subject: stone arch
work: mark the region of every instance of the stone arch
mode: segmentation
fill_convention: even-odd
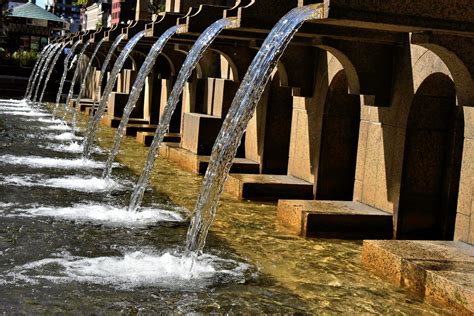
[[[227,79],[239,82],[239,74],[238,69],[235,63],[229,55],[225,53],[221,50],[215,49],[211,49],[213,50],[220,54],[222,58],[226,61],[229,67],[229,71],[230,73],[227,77],[229,78],[224,78],[222,79]]]
[[[345,70],[342,66],[338,67],[328,67],[328,74],[329,84],[323,110],[322,119],[321,138],[317,179],[317,183],[315,195],[316,199],[321,200],[352,200],[353,196],[356,163],[361,109],[359,96],[349,94],[349,85],[347,76]],[[334,62],[334,59],[329,61]]]
[[[456,97],[457,105],[462,106],[474,106],[474,82],[470,72],[464,63],[456,54],[445,47],[435,44],[418,40],[412,36],[412,41],[413,45],[419,46],[424,48],[436,55],[438,59],[442,61],[448,70],[450,76],[454,83],[456,91]],[[418,60],[415,64],[419,63],[422,60]],[[426,58],[424,55],[422,58]]]
[[[454,232],[463,145],[463,122],[462,113],[456,105],[456,87],[444,63],[439,65],[439,60],[433,60],[432,68],[425,71],[429,74],[425,77],[414,76],[415,93],[412,99],[406,120],[407,124],[400,191],[400,198],[397,218],[396,239],[419,239],[452,240]],[[426,51],[419,55],[414,55],[418,57],[413,67],[414,75],[417,68],[424,64],[423,58],[432,57],[430,51]]]
[[[360,83],[356,68],[349,58],[342,52],[332,47],[325,45],[317,45],[317,47],[322,49],[329,53],[331,57],[336,58],[339,63],[340,63],[346,74],[347,81],[348,85],[348,90],[350,94],[359,95],[360,93]],[[331,79],[333,78],[328,78]]]

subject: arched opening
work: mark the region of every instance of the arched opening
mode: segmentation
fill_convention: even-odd
[[[286,175],[288,170],[289,151],[291,130],[293,97],[291,88],[287,87],[282,87],[280,71],[276,71],[270,84],[268,98],[266,107],[265,124],[265,131],[263,143],[263,148],[261,173],[266,174],[279,174]]]
[[[463,122],[462,111],[456,105],[456,93],[454,83],[447,75],[440,73],[435,73],[426,78],[422,83],[415,94],[408,117],[405,144],[399,208],[398,215],[396,237],[400,239],[416,239],[453,240],[459,183],[463,141]]]
[[[159,122],[161,102],[163,93],[162,88],[163,80],[169,80],[171,77],[173,72],[171,63],[164,55],[160,54],[157,57],[153,71],[150,73],[150,77],[148,83],[150,86],[150,93],[151,95],[148,106],[147,116],[149,116],[149,124],[158,124]]]
[[[340,70],[334,77],[329,86],[324,108],[321,139],[320,152],[316,191],[316,199],[321,200],[352,200],[353,196],[358,140],[360,120],[360,103],[359,96],[349,94],[348,89],[348,82],[344,70]]]

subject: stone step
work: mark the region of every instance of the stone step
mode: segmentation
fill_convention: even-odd
[[[248,174],[230,174],[225,187],[225,191],[235,197],[240,199],[253,200],[257,200],[276,201],[280,199],[309,199],[313,197],[313,185],[309,182],[303,180],[292,176],[282,175]]]
[[[153,134],[157,127],[157,125],[151,124],[127,124],[126,128],[125,133],[127,136],[131,136],[136,137],[138,132],[149,132]]]
[[[383,240],[364,240],[362,254],[362,264],[376,274],[398,285],[409,289],[424,298],[427,302],[447,306],[460,315],[474,315],[474,246],[459,241]]]
[[[150,146],[155,134],[155,132],[148,132],[138,131],[136,134],[136,138],[137,142],[146,146]],[[170,143],[179,143],[181,139],[181,137],[179,133],[167,133],[164,138],[163,142]]]
[[[117,128],[119,125],[122,117],[105,116],[101,119],[101,123],[106,126],[108,127]],[[129,124],[147,124],[149,123],[148,119],[132,118],[129,119]]]
[[[297,234],[306,237],[357,239],[371,238],[374,239],[382,239],[391,238],[393,234],[392,221],[392,214],[380,210],[359,202],[353,201],[330,201],[308,200],[278,200],[277,214],[278,222],[292,231]]]
[[[203,174],[205,173],[209,163],[209,156],[203,156],[197,155],[188,150],[182,148],[176,143],[163,143],[160,149],[160,155],[169,159],[175,162],[183,168],[183,169],[196,174]],[[234,158],[232,167],[231,168],[231,172],[246,173],[255,173],[259,171],[259,164],[251,160],[240,158]],[[174,144],[171,146],[168,144]]]

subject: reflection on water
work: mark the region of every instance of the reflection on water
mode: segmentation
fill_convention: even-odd
[[[146,156],[146,149],[126,136],[118,160],[125,167],[114,170],[114,180],[122,188],[98,193],[71,189],[68,185],[46,186],[62,179],[92,179],[100,177],[106,156],[100,152],[92,155],[91,163],[97,164],[97,168],[86,168],[78,162],[73,168],[70,161],[80,161],[79,153],[54,151],[50,147],[53,141],[39,136],[34,142],[27,135],[35,133],[55,133],[39,129],[50,125],[46,120],[26,123],[20,117],[0,114],[0,146],[0,165],[0,311],[7,313],[43,314],[56,313],[168,313],[214,312],[227,313],[290,313],[294,312],[359,314],[376,313],[403,314],[441,314],[446,312],[425,304],[418,298],[379,279],[363,269],[360,264],[361,241],[307,240],[291,235],[277,225],[275,204],[236,201],[224,196],[207,244],[206,254],[192,262],[182,260],[189,214],[195,203],[201,179],[179,169],[171,162],[159,158],[152,178],[153,190],[146,190],[144,204],[145,212],[136,214],[139,218],[126,218],[134,214],[124,212],[132,190],[126,183],[134,183]],[[107,150],[112,144],[114,130],[106,128],[99,132],[99,143]],[[8,182],[13,178],[27,181],[27,186]],[[71,185],[81,187],[80,182],[71,181]],[[57,168],[58,162],[69,168]],[[70,141],[62,141],[65,147]]]

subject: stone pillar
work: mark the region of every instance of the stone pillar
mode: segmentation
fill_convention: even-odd
[[[463,241],[474,245],[474,159],[474,107],[463,107],[464,121],[465,126],[464,131],[464,136],[463,153],[458,197],[457,210],[457,214],[456,218],[454,239]]]

